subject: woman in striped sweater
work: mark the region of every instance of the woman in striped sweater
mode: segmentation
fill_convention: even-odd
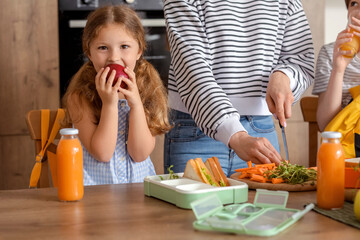
[[[174,165],[173,171],[180,172],[184,170],[187,160],[198,156],[204,160],[212,156],[218,157],[225,173],[229,176],[235,169],[243,166],[245,162],[250,160],[255,163],[279,163],[282,159],[279,153],[279,145],[272,117],[272,113],[278,118],[282,125],[286,127],[286,119],[291,116],[291,106],[311,84],[313,79],[314,57],[311,32],[300,0],[164,0],[164,10],[172,59],[170,69],[168,87],[169,101],[175,126],[165,137],[164,168]]]
[[[317,115],[317,120],[320,130],[323,131],[330,121],[351,101],[352,97],[349,91],[350,88],[360,85],[360,60],[359,55],[353,59],[342,56],[348,53],[340,51],[340,47],[343,43],[352,41],[350,40],[354,35],[349,32],[349,28],[347,25],[347,28],[339,33],[335,42],[324,45],[320,50],[317,61],[315,79],[315,84],[313,90],[313,94],[319,95],[319,101]],[[348,9],[348,15],[353,15],[356,11],[360,11],[360,0],[345,0],[345,3]],[[354,18],[353,23],[358,26],[351,26],[360,32],[360,19]],[[354,34],[360,37],[359,33],[355,32]]]

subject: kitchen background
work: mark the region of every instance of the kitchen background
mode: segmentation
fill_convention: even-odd
[[[25,115],[29,110],[45,108],[55,109],[60,106],[59,47],[58,16],[58,0],[0,0],[0,7],[0,150],[0,189],[16,189],[28,187],[30,173],[34,163],[34,143],[30,138],[25,121]],[[346,24],[346,9],[343,0],[302,0],[304,8],[310,23],[314,41],[316,55],[323,44],[334,40],[337,34]],[[301,164],[307,166],[308,162],[308,126],[303,120],[298,102],[293,108],[293,116],[288,122],[287,133],[289,152],[292,163]],[[158,174],[163,172],[162,162],[163,154],[163,136],[158,136],[155,150],[151,156]],[[305,95],[311,95],[310,88]],[[88,1],[76,0],[81,3]],[[282,154],[284,157],[284,151],[282,147]]]

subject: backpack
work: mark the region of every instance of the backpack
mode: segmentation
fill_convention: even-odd
[[[340,141],[343,147],[345,154],[345,158],[351,158],[360,157],[360,86],[357,86],[350,89],[349,90],[352,96],[353,100],[332,119],[330,123],[326,126],[325,131],[336,131],[342,134]]]
[[[40,178],[41,173],[42,163],[43,162],[48,160],[49,165],[52,179],[53,186],[57,188],[57,164],[56,147],[57,147],[54,143],[54,139],[55,139],[60,129],[60,122],[64,119],[65,113],[64,109],[59,108],[56,113],[56,117],[54,122],[52,126],[50,126],[50,109],[41,109],[41,149],[39,153],[37,153],[34,166],[31,173],[29,188],[33,188],[37,187],[38,182]],[[49,128],[51,128],[50,135],[49,132]]]

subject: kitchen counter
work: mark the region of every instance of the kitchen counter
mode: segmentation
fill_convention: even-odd
[[[244,235],[239,235],[211,232],[206,232],[194,230],[192,224],[196,220],[192,210],[181,209],[169,203],[150,197],[145,196],[142,183],[130,184],[90,186],[85,187],[84,199],[77,202],[61,202],[57,200],[57,190],[53,188],[14,190],[0,190],[0,239],[250,239],[307,239],[347,239],[360,239],[360,230],[346,225],[311,211],[289,228],[274,237],[251,237]],[[316,201],[316,191],[308,192],[290,192],[287,207],[292,208],[302,209],[305,204]],[[249,202],[253,202],[255,191],[249,191]]]

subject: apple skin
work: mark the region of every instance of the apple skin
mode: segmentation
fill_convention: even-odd
[[[117,71],[114,79],[113,86],[115,85],[119,77],[123,76],[124,77],[128,79],[129,79],[129,77],[124,71],[125,68],[121,65],[117,64],[109,64],[105,67],[109,67],[110,69],[110,70],[106,78],[108,79],[108,78],[113,70]],[[123,80],[120,85],[121,88],[125,88],[126,90],[127,86],[126,84]]]

